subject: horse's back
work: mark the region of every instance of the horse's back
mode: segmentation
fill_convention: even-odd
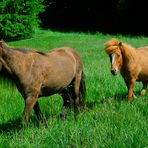
[[[64,55],[62,56],[66,55],[73,56],[76,58],[77,56],[80,60],[80,57],[79,56],[73,48],[66,46],[65,47],[55,48],[51,51],[54,52],[59,53]]]
[[[82,70],[82,64],[83,66],[81,58],[77,52],[72,48],[67,46],[63,47],[57,48],[55,48],[50,52],[47,54],[54,53],[61,56],[65,57],[69,58],[68,57],[72,59],[70,60],[74,60],[76,65],[77,66],[81,68]]]
[[[138,54],[139,55],[143,57],[148,57],[148,46],[146,46],[142,47],[137,48],[137,50],[136,50]]]
[[[139,76],[138,74],[138,79],[141,80],[148,79],[148,63],[147,65],[148,61],[148,46],[143,47],[137,48],[136,52],[137,51],[138,58],[139,56],[137,63],[138,61],[138,65],[140,65],[136,67],[140,67]]]

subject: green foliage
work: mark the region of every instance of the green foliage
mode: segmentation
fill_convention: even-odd
[[[42,5],[43,1],[44,0],[1,0],[0,5],[0,38],[7,39],[12,39],[26,38],[30,36],[38,26],[40,22],[38,15],[41,12],[43,12],[44,6]]]
[[[128,6],[128,0],[119,0],[117,4],[117,7],[118,13],[121,13],[126,11]]]

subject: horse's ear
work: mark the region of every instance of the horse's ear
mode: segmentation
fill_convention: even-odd
[[[122,46],[122,42],[119,42],[119,46]]]

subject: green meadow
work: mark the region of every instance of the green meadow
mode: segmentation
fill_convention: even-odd
[[[110,62],[108,57],[104,51],[104,43],[112,38],[117,38],[135,47],[145,46],[148,45],[148,38],[143,36],[138,36],[106,35],[99,33],[92,34],[90,33],[75,33],[55,32],[48,30],[36,30],[36,31],[32,38],[24,40],[9,42],[6,43],[11,46],[30,49],[34,48],[40,51],[47,52],[56,47],[69,46],[75,48],[83,60],[86,85],[87,93],[85,101],[85,109],[77,115],[77,119],[73,119],[73,112],[69,109],[67,119],[63,122],[59,116],[62,109],[62,99],[59,95],[55,95],[48,97],[40,98],[39,101],[42,112],[47,119],[48,129],[43,125],[37,126],[37,120],[33,110],[31,115],[29,127],[20,129],[20,122],[23,114],[24,104],[24,100],[14,85],[10,80],[0,77],[0,147],[31,147],[29,148],[35,147],[42,148],[46,147],[55,148],[126,148],[148,148],[148,93],[144,96],[140,96],[140,92],[142,84],[137,82],[134,88],[134,91],[137,97],[131,104],[127,104],[127,89],[121,75],[112,76],[110,70]]]

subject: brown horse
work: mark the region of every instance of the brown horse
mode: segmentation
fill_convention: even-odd
[[[141,91],[141,95],[145,95],[146,91],[148,76],[148,47],[143,47],[137,48],[137,49],[127,44],[120,42],[116,39],[112,39],[105,43],[105,50],[108,55],[109,55],[111,63],[111,73],[114,75],[116,75],[119,69],[125,81],[126,85],[128,89],[128,102],[132,102],[131,101],[134,96],[133,89],[136,81],[141,81],[143,85],[143,87]]]
[[[19,91],[23,97],[25,101],[24,116],[25,121],[28,122],[31,111],[34,109],[37,118],[43,122],[44,120],[43,116],[42,116],[38,101],[38,98],[44,96],[50,96],[57,93],[61,95],[63,99],[63,106],[62,117],[65,118],[65,109],[70,106],[72,101],[74,108],[74,112],[75,114],[79,106],[81,106],[82,101],[79,97],[85,97],[85,83],[83,75],[83,65],[81,60],[79,56],[72,48],[68,47],[56,48],[46,54],[44,53],[33,50],[20,49],[8,46],[2,41],[0,41],[0,69],[7,71],[16,84]]]

